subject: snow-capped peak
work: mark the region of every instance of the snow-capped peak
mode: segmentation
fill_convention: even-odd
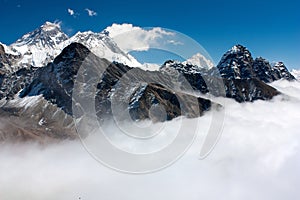
[[[61,29],[60,24],[58,23],[52,23],[47,21],[40,27],[45,31],[51,31],[55,29]]]
[[[194,55],[190,58],[183,62],[183,64],[188,64],[195,65],[201,68],[205,68],[209,69],[214,67],[214,66],[213,62],[200,53],[198,53]]]
[[[226,58],[231,55],[238,55],[243,56],[247,58],[253,57],[252,56],[249,50],[245,47],[242,45],[238,44],[236,45],[235,45],[230,49],[223,55],[222,59]]]
[[[42,67],[53,61],[56,56],[66,47],[72,43],[75,42],[81,43],[91,50],[93,53],[102,58],[105,58],[111,61],[121,62],[122,63],[133,67],[137,67],[142,66],[134,57],[120,49],[118,46],[108,34],[109,33],[105,30],[99,33],[95,33],[91,31],[81,32],[76,33],[73,37],[69,38],[61,29],[60,24],[58,23],[45,22],[42,26],[26,34],[9,46],[2,45],[6,52],[10,54],[16,55],[16,59],[12,62],[14,67],[13,72],[21,68],[26,67],[33,66],[38,67]]]
[[[20,59],[16,61],[15,66],[21,67],[31,65],[37,67],[41,67],[52,61],[61,51],[63,42],[67,40],[68,36],[62,31],[59,24],[49,22],[45,22],[43,25],[33,31],[26,34],[19,39],[14,43],[10,45],[8,49],[12,52],[19,55]]]
[[[46,47],[51,48],[53,48],[68,39],[68,36],[63,32],[62,31],[59,24],[47,22],[41,26],[33,31],[26,34],[21,38],[11,45],[13,47],[20,47],[26,45],[31,46],[35,46],[42,49]]]
[[[235,45],[229,50],[229,52],[234,53],[240,52],[246,50],[246,47],[243,46],[239,44]]]
[[[233,52],[237,52],[241,49],[236,45],[232,47],[231,50]]]

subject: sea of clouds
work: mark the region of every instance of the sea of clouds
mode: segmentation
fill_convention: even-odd
[[[79,141],[65,141],[58,144],[53,144],[46,146],[31,143],[19,144],[0,144],[0,200],[23,199],[47,199],[118,200],[164,200],[168,199],[177,200],[197,200],[201,199],[210,200],[277,200],[298,199],[300,195],[299,187],[300,181],[300,82],[277,81],[271,85],[286,94],[276,97],[270,101],[257,101],[253,103],[244,103],[240,104],[230,99],[226,100],[226,116],[221,137],[217,145],[208,157],[203,160],[198,158],[205,133],[200,133],[191,147],[182,158],[168,168],[154,173],[138,175],[127,174],[118,172],[105,167],[90,156]],[[203,131],[207,128],[204,124],[212,116],[208,113],[200,119],[203,120]],[[176,119],[173,123],[175,128]]]

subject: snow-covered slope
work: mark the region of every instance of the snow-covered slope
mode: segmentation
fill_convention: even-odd
[[[15,51],[11,49],[11,48],[4,44],[0,42],[0,45],[2,45],[5,53],[8,54],[15,55],[19,55],[19,51],[18,53],[15,49]]]
[[[300,70],[298,69],[299,70],[293,69],[291,72],[291,73],[298,81],[300,78]]]
[[[214,66],[213,62],[200,53],[198,53],[194,55],[190,58],[183,62],[184,65],[188,64],[193,65],[195,65],[199,67],[204,68],[210,69],[214,67]]]
[[[108,35],[106,31],[100,33],[96,33],[89,31],[83,32],[79,32],[70,38],[62,31],[60,25],[56,23],[47,22],[33,31],[26,34],[9,46],[1,43],[3,51],[3,58],[5,55],[8,64],[6,65],[11,69],[8,71],[16,71],[25,67],[27,68],[31,66],[38,67],[42,67],[53,61],[56,56],[66,47],[72,43],[77,42],[83,44],[99,57],[108,59],[110,61],[120,62],[133,67],[142,66],[133,56],[122,51],[114,41]]]
[[[133,67],[142,65],[134,58],[134,57],[129,54],[128,54],[121,50],[115,42],[109,37],[105,31],[104,31],[100,33],[95,33],[91,31],[88,31],[84,32],[79,32],[77,33],[63,44],[66,46],[74,42],[80,43],[84,45],[92,52],[99,57],[108,59],[110,61],[114,61],[122,63]]]
[[[14,43],[9,46],[10,52],[15,52],[21,55],[21,59],[17,61],[17,66],[30,65],[37,67],[41,67],[52,61],[61,51],[63,47],[62,45],[64,41],[68,40],[68,36],[64,33],[62,31],[59,24],[47,22],[45,24],[31,32],[28,33]]]
[[[2,74],[4,74],[13,71],[12,69],[12,65],[14,65],[16,60],[17,60],[21,57],[18,52],[13,52],[9,47],[4,44],[0,43],[0,70]]]

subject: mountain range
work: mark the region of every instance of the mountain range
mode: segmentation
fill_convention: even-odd
[[[90,98],[94,100],[97,117],[101,121],[110,120],[114,114],[114,110],[118,110],[119,120],[129,120],[121,113],[129,113],[130,119],[135,121],[150,119],[154,122],[163,122],[180,116],[191,117],[201,116],[211,109],[217,109],[223,107],[208,96],[232,98],[238,102],[252,102],[256,100],[269,100],[281,93],[268,84],[274,81],[284,79],[288,81],[295,81],[296,79],[282,62],[272,63],[261,57],[254,59],[248,49],[241,45],[236,45],[227,51],[215,67],[199,53],[184,62],[168,60],[155,70],[151,71],[145,69],[133,56],[123,51],[114,41],[106,30],[96,33],[90,31],[84,32],[79,32],[70,38],[63,32],[58,24],[47,22],[42,26],[27,34],[10,45],[0,44],[0,140],[21,140],[34,139],[39,141],[52,140],[58,140],[77,137],[73,119],[76,112],[76,120],[80,121],[86,110],[85,105],[73,98],[75,84],[78,79],[85,79],[84,83],[79,82],[79,86],[86,90],[93,87],[95,91],[91,97],[76,90],[76,94],[83,95],[78,98]],[[82,74],[87,73],[80,78],[78,74],[82,66],[88,66]],[[95,76],[100,72],[100,76]],[[297,71],[292,72],[297,75]],[[97,80],[92,80],[91,76]]]

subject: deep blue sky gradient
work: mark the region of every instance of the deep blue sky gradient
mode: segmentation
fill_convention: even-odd
[[[64,31],[71,35],[78,31],[92,30],[98,32],[102,30],[113,23],[131,23],[138,26],[145,27],[159,26],[181,32],[191,37],[200,43],[209,53],[216,63],[218,62],[223,53],[235,44],[239,43],[246,46],[252,52],[253,56],[261,56],[273,61],[284,61],[289,68],[300,68],[300,0],[269,0],[265,1],[255,0],[251,1],[233,0],[228,0],[224,1],[220,0],[193,1],[189,0],[178,1],[174,0],[170,1],[156,0],[147,1],[129,0],[118,1],[66,0],[39,1],[27,0],[0,0],[0,25],[1,29],[0,34],[0,41],[6,44],[10,44],[26,33],[34,29],[42,24],[46,21],[62,21],[62,26]],[[89,17],[84,9],[87,8],[97,11],[98,15],[93,17]],[[75,18],[69,15],[67,11],[69,7],[79,14]]]

